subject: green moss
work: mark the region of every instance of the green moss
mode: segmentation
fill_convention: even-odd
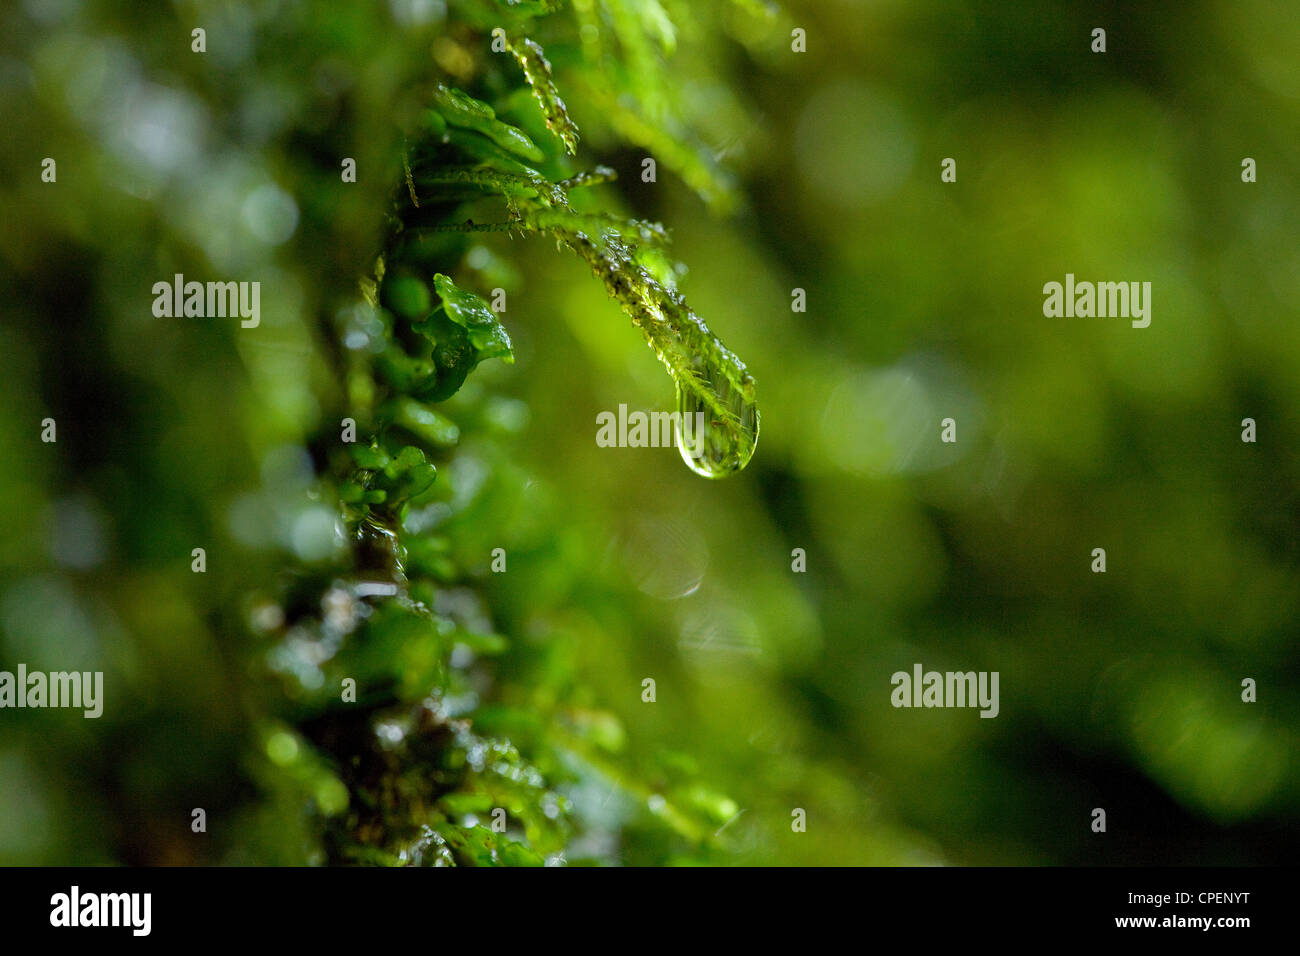
[[[502,120],[493,105],[446,80],[435,85],[417,125],[406,133],[401,182],[394,184],[391,232],[371,277],[361,279],[367,348],[350,355],[359,440],[334,454],[319,494],[337,504],[347,526],[348,552],[332,568],[293,583],[278,596],[282,606],[303,608],[267,656],[299,705],[272,752],[304,792],[314,794],[328,861],[380,865],[535,865],[564,858],[574,824],[564,786],[612,786],[647,808],[638,824],[699,847],[736,811],[733,803],[697,781],[684,781],[669,800],[617,763],[626,735],[613,716],[596,714],[568,729],[530,710],[478,704],[490,672],[483,662],[511,653],[512,640],[495,629],[488,606],[475,594],[473,569],[457,565],[450,542],[428,526],[463,491],[455,485],[457,449],[466,432],[448,405],[484,360],[515,361],[509,334],[483,295],[453,278],[462,250],[454,236],[485,231],[549,237],[587,263],[658,354],[681,392],[703,411],[730,456],[717,473],[744,466],[758,437],[753,379],[676,292],[654,275],[667,234],[660,224],[574,209],[569,192],[614,182],[611,168],[565,170],[563,157],[576,153],[579,137],[542,48],[523,31],[551,15],[551,4],[509,4],[508,48],[523,75],[493,74],[497,102],[511,102],[522,79],[551,138],[545,150],[523,129]],[[643,21],[628,18],[634,6],[618,3],[620,39],[626,48],[639,22],[665,43],[672,31],[657,3]],[[468,214],[487,202],[505,213],[493,222],[475,222]],[[648,46],[637,46],[641,69],[649,69]]]

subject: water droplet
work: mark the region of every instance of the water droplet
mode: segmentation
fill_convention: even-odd
[[[605,233],[598,248],[583,233],[553,227],[555,232],[588,263],[639,329],[676,382],[679,419],[676,425],[677,446],[687,466],[703,477],[720,478],[744,468],[758,444],[759,422],[754,380],[738,357],[724,346],[700,317],[691,311],[680,294],[660,281],[637,261],[635,249],[627,245],[615,234]]]
[[[720,478],[744,468],[754,453],[757,444],[760,422],[757,404],[749,398],[724,375],[711,376],[706,373],[697,381],[708,386],[707,391],[678,380],[677,385],[677,445],[684,461],[695,473],[708,478]]]

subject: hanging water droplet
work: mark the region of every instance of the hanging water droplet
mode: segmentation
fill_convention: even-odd
[[[723,375],[717,384],[706,375],[710,389],[723,411],[719,412],[700,389],[687,387],[679,380],[677,386],[677,445],[684,461],[697,474],[709,478],[720,478],[744,468],[752,456],[756,447],[760,425],[757,404],[746,397],[741,389],[734,386]]]
[[[635,250],[610,230],[602,234],[597,243],[584,233],[557,225],[549,227],[588,263],[641,332],[674,379],[677,389],[676,441],[683,460],[692,471],[706,478],[721,478],[745,467],[755,451],[760,427],[754,380],[738,357],[724,346],[675,289],[667,287],[637,261]]]

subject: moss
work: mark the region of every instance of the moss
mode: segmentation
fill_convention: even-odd
[[[446,76],[435,83],[416,125],[406,131],[401,180],[393,186],[389,236],[340,333],[368,328],[363,347],[347,352],[357,427],[358,442],[341,446],[330,434],[316,439],[329,463],[315,491],[343,516],[350,546],[328,572],[293,581],[267,599],[289,610],[266,657],[299,704],[265,740],[266,761],[282,777],[274,789],[301,792],[318,822],[319,857],[330,862],[390,865],[530,865],[565,860],[571,834],[592,829],[593,821],[574,821],[563,789],[601,782],[653,807],[642,823],[702,846],[719,823],[717,807],[735,807],[694,781],[682,792],[709,797],[676,806],[619,766],[608,747],[625,736],[612,717],[566,729],[557,718],[491,705],[485,720],[483,700],[492,698],[490,659],[509,652],[511,639],[494,631],[490,610],[474,588],[474,572],[451,559],[452,544],[429,529],[429,515],[458,494],[445,477],[456,469],[456,446],[465,431],[442,406],[458,394],[481,362],[515,359],[508,331],[485,298],[454,278],[466,235],[489,231],[551,238],[587,263],[658,354],[680,391],[703,410],[732,457],[721,473],[742,466],[752,452],[758,428],[752,376],[673,289],[654,275],[642,249],[662,250],[667,234],[660,224],[574,209],[569,193],[614,182],[612,168],[566,169],[580,138],[540,45],[523,32],[554,13],[548,4],[506,4],[500,12],[510,21],[506,44],[520,71],[476,78],[502,102],[526,84],[550,138],[544,146]],[[464,214],[493,201],[505,214],[495,222],[477,223]],[[619,3],[619,38],[628,44],[632,6]],[[521,731],[527,755],[512,740]],[[448,35],[466,36],[451,22]]]

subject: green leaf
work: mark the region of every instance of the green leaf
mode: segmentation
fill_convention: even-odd
[[[522,130],[498,120],[492,107],[456,89],[439,84],[434,95],[434,107],[450,125],[472,130],[486,136],[503,149],[538,163],[545,155]]]
[[[423,404],[410,398],[402,398],[386,405],[383,414],[391,415],[393,423],[404,428],[433,445],[444,447],[454,446],[458,442],[460,435],[459,427],[447,417]]]
[[[387,467],[390,462],[390,457],[385,450],[377,445],[369,446],[354,444],[349,446],[349,451],[357,466],[364,469],[377,470]]]
[[[452,128],[448,128],[445,134],[445,142],[479,164],[521,176],[540,176],[538,171],[515,158],[511,153],[497,146],[495,142],[476,132]]]
[[[412,389],[412,394],[421,401],[432,402],[443,401],[458,391],[468,375],[478,363],[478,354],[471,344],[466,330],[452,322],[443,312],[436,312],[416,328],[436,343],[432,352],[433,363],[436,369],[436,377],[423,381]]]
[[[562,143],[570,155],[576,154],[578,138],[578,128],[569,115],[565,103],[560,97],[552,78],[552,70],[541,46],[530,38],[509,40],[509,49],[521,68],[530,87],[540,107],[547,127]]]
[[[499,357],[512,364],[514,359],[511,343],[508,335],[484,300],[473,293],[458,288],[450,278],[441,273],[434,276],[435,287],[443,303],[447,316],[453,321],[467,330],[469,341],[478,354],[478,360]]]
[[[505,866],[516,867],[539,867],[544,865],[543,859],[535,852],[520,842],[506,840],[500,850],[500,857]]]

